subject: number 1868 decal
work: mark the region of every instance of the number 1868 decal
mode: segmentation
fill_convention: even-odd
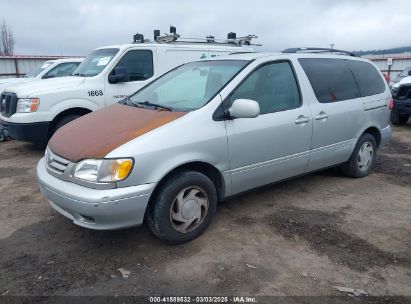
[[[88,96],[103,96],[103,91],[101,90],[91,90],[93,91],[88,91]]]

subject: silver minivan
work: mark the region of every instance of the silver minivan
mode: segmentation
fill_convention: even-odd
[[[50,140],[45,156],[38,164],[37,170],[40,189],[53,208],[78,225],[93,229],[118,229],[142,224],[144,219],[155,235],[167,242],[175,244],[189,241],[200,235],[211,221],[221,200],[247,190],[328,167],[340,165],[345,175],[356,178],[367,176],[373,168],[377,150],[390,139],[389,112],[392,104],[390,91],[380,72],[367,60],[347,55],[299,52],[236,54],[182,65],[164,75],[117,104],[92,113],[64,126]]]

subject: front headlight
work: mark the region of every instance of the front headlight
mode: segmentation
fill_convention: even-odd
[[[87,159],[82,161],[77,164],[74,170],[73,177],[86,181],[99,183],[116,182],[126,179],[129,175],[132,169],[133,165],[133,159],[127,158],[121,159]]]
[[[36,112],[38,108],[40,101],[40,99],[36,98],[26,98],[22,99],[18,99],[16,112],[19,113],[27,113]]]

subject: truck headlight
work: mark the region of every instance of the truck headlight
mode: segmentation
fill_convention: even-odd
[[[80,162],[75,167],[73,176],[79,179],[91,182],[101,183],[110,182],[117,182],[126,179],[129,175],[133,167],[133,159],[129,158],[123,158],[121,159],[87,159]]]
[[[36,112],[38,108],[40,101],[40,99],[38,98],[24,98],[22,99],[18,99],[16,112],[19,113],[27,113]]]

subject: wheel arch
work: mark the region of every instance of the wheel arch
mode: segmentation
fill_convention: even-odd
[[[208,177],[212,181],[216,188],[218,201],[222,200],[224,196],[225,192],[225,182],[223,177],[220,171],[214,166],[206,162],[200,161],[193,161],[187,163],[181,164],[171,170],[161,178],[160,182],[156,186],[153,191],[151,195],[150,200],[148,205],[150,205],[161,187],[172,177],[180,172],[187,171],[194,171],[199,172],[203,174]]]
[[[63,111],[56,115],[51,122],[51,124],[49,130],[49,134],[51,134],[59,120],[66,116],[71,115],[78,115],[82,116],[92,112],[90,109],[82,107],[73,107],[75,108],[70,108]]]
[[[372,126],[363,131],[361,135],[368,133],[372,135],[375,139],[377,144],[377,148],[379,148],[381,143],[381,134],[380,130],[376,127],[374,126]]]

